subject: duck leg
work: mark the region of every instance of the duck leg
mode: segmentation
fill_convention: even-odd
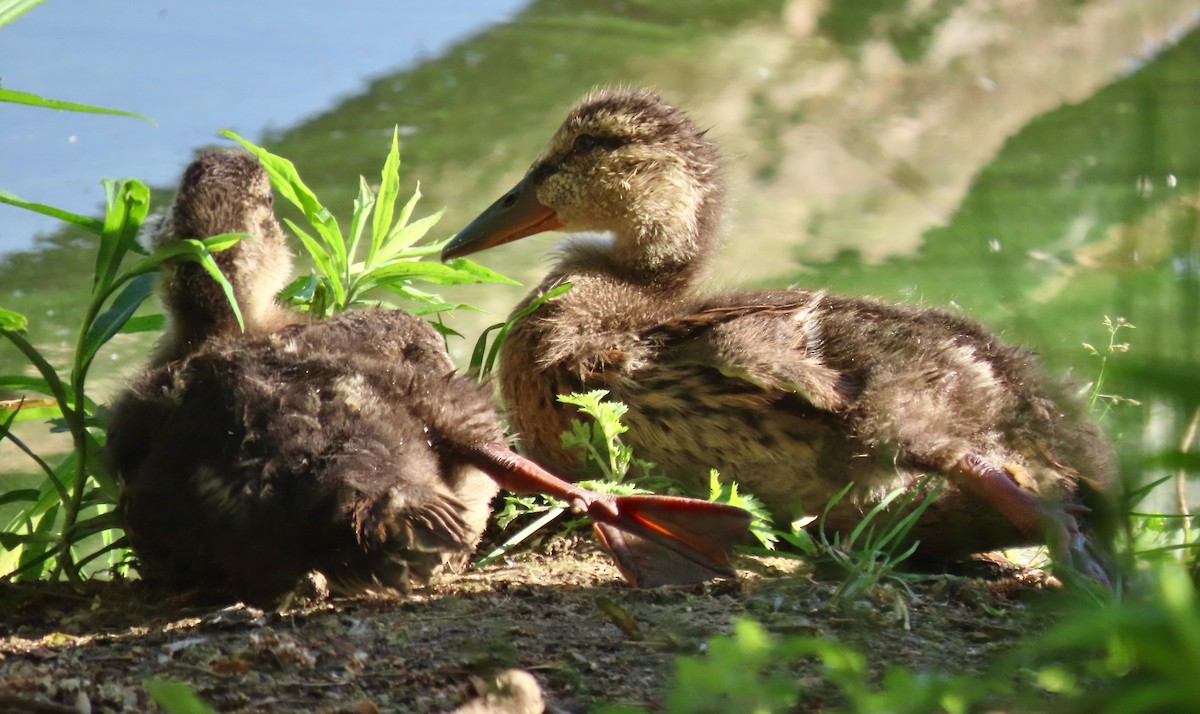
[[[1108,559],[1082,531],[1075,516],[1087,510],[1082,505],[1056,504],[1026,492],[1003,470],[978,454],[968,454],[960,459],[954,467],[953,474],[964,489],[990,504],[1024,534],[1031,538],[1045,539],[1054,558],[1110,589],[1112,585],[1105,565]]]
[[[667,584],[692,584],[720,577],[732,577],[736,574],[729,561],[729,550],[747,535],[750,522],[749,512],[733,506],[685,497],[650,495],[617,496],[593,492],[556,477],[533,462],[500,445],[486,444],[475,447],[468,457],[474,465],[490,475],[503,489],[516,493],[542,493],[562,499],[576,512],[587,514],[602,544],[614,559],[623,576],[635,587],[654,587]]]

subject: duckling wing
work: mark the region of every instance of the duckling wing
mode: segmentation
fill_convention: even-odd
[[[742,304],[721,304],[705,306],[686,314],[662,322],[644,333],[642,339],[656,353],[655,365],[665,370],[688,367],[711,368],[724,377],[743,381],[770,395],[792,394],[802,398],[817,409],[834,412],[844,409],[855,396],[858,388],[854,381],[827,363],[824,357],[820,323],[816,316],[822,294],[799,291],[787,293],[767,293],[744,295],[752,301]]]

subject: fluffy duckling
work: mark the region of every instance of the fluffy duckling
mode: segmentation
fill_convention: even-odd
[[[626,439],[640,456],[701,488],[711,467],[758,495],[783,524],[803,514],[819,513],[849,482],[858,487],[828,514],[826,530],[849,531],[887,491],[917,485],[929,474],[946,476],[946,486],[912,531],[926,557],[945,559],[1048,539],[1057,557],[1101,581],[1107,580],[1104,548],[1091,541],[1078,515],[1104,511],[1115,482],[1108,443],[1066,389],[1048,376],[1032,353],[1006,344],[970,319],[946,312],[801,289],[712,294],[703,286],[704,268],[715,250],[724,194],[718,150],[684,113],[648,91],[602,89],[592,92],[574,107],[520,182],[464,229],[444,250],[443,259],[461,256],[547,230],[605,232],[564,241],[551,272],[517,310],[556,286],[569,282],[573,287],[515,324],[500,352],[498,374],[510,424],[530,457],[560,473],[578,473],[581,455],[562,449],[560,436],[576,413],[556,396],[601,387],[628,406]]]
[[[739,509],[666,497],[619,499],[594,494],[559,480],[509,450],[486,388],[456,375],[438,334],[428,323],[400,311],[363,311],[313,323],[275,303],[274,295],[290,278],[290,259],[282,232],[272,213],[269,182],[257,160],[243,152],[215,152],[200,157],[186,171],[175,203],[151,239],[152,244],[234,231],[251,235],[217,257],[243,311],[246,329],[242,335],[220,287],[194,262],[169,266],[162,277],[161,295],[172,325],[150,366],[113,403],[106,455],[122,486],[120,513],[144,578],[178,589],[269,604],[288,592],[310,570],[322,572],[335,592],[405,591],[447,566],[459,566],[479,541],[499,484],[513,491],[552,493],[588,514],[627,578],[639,585],[696,581],[732,573],[725,551],[746,529],[749,517]],[[688,531],[695,514],[718,533]],[[679,511],[689,515],[679,528],[669,522]]]

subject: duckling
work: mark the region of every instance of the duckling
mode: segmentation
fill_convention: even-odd
[[[725,194],[718,149],[685,113],[648,90],[599,89],[575,105],[521,181],[460,232],[442,253],[445,260],[549,230],[604,233],[571,237],[559,246],[554,267],[516,311],[558,285],[572,286],[515,323],[500,351],[498,376],[509,423],[527,455],[560,474],[578,474],[581,454],[564,450],[559,437],[576,414],[556,396],[600,387],[628,406],[625,438],[637,454],[700,488],[713,467],[762,499],[780,523],[820,512],[848,483],[856,487],[825,516],[826,531],[849,532],[883,496],[897,488],[918,489],[928,475],[945,476],[945,485],[910,534],[927,560],[955,560],[970,554],[1048,540],[1057,558],[1103,583],[1109,577],[1104,545],[1089,538],[1087,521],[1106,513],[1115,478],[1109,444],[1066,387],[1048,375],[1032,353],[1006,344],[975,321],[943,311],[801,289],[714,293],[704,287],[705,268],[715,252]]]
[[[282,232],[272,213],[269,182],[258,160],[243,152],[216,152],[202,155],[186,170],[176,201],[150,239],[151,244],[236,231],[250,235],[216,256],[244,313],[245,334],[240,331],[220,287],[194,262],[167,266],[161,280],[161,295],[171,326],[150,364],[112,404],[105,456],[122,485],[118,510],[145,579],[219,599],[235,598],[258,603],[274,603],[310,571],[320,571],[336,594],[406,591],[444,569],[460,567],[482,536],[497,488],[555,494],[592,518],[603,543],[631,583],[647,586],[733,575],[726,551],[748,526],[749,516],[739,509],[669,497],[615,498],[595,494],[561,480],[509,450],[487,386],[457,375],[438,334],[427,322],[399,311],[361,311],[313,322],[275,302],[274,295],[290,278],[290,258]],[[715,527],[715,535],[694,528],[692,518]],[[670,523],[681,512],[689,514],[681,526]]]

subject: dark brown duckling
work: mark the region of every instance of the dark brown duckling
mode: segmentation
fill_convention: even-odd
[[[913,530],[924,556],[940,560],[1048,539],[1057,557],[1102,581],[1107,579],[1105,549],[1088,538],[1089,507],[1103,512],[1116,482],[1108,443],[1067,389],[1048,376],[1031,352],[1005,344],[981,325],[948,312],[800,289],[712,294],[703,285],[704,267],[715,249],[724,195],[718,150],[684,113],[650,91],[598,90],[585,97],[569,114],[521,182],[457,235],[442,256],[457,257],[547,230],[607,232],[565,240],[550,273],[520,307],[563,282],[574,286],[515,324],[500,352],[498,373],[509,421],[528,455],[560,473],[577,473],[580,455],[562,450],[560,436],[575,413],[555,396],[602,387],[628,406],[626,438],[638,454],[683,480],[702,487],[711,466],[762,498],[780,522],[817,513],[849,482],[858,487],[829,514],[825,528],[847,532],[890,489],[918,484],[926,474],[945,474],[948,484]]]
[[[144,578],[211,596],[270,603],[289,591],[310,570],[320,571],[338,594],[410,589],[444,567],[460,565],[478,542],[499,484],[512,491],[552,493],[590,515],[624,573],[637,585],[694,581],[733,574],[725,552],[749,523],[741,509],[671,498],[612,499],[564,483],[509,450],[486,388],[455,374],[440,336],[428,323],[402,312],[379,310],[348,313],[326,321],[309,322],[274,302],[274,293],[288,281],[290,261],[282,233],[270,209],[269,183],[261,166],[248,153],[218,152],[202,156],[186,170],[177,200],[151,242],[243,231],[251,236],[218,255],[245,316],[246,330],[242,335],[219,285],[192,262],[169,267],[162,278],[162,298],[173,325],[152,363],[113,404],[106,455],[122,485],[120,512]],[[662,510],[668,522],[680,511],[696,513],[718,533],[694,533],[657,518]]]

